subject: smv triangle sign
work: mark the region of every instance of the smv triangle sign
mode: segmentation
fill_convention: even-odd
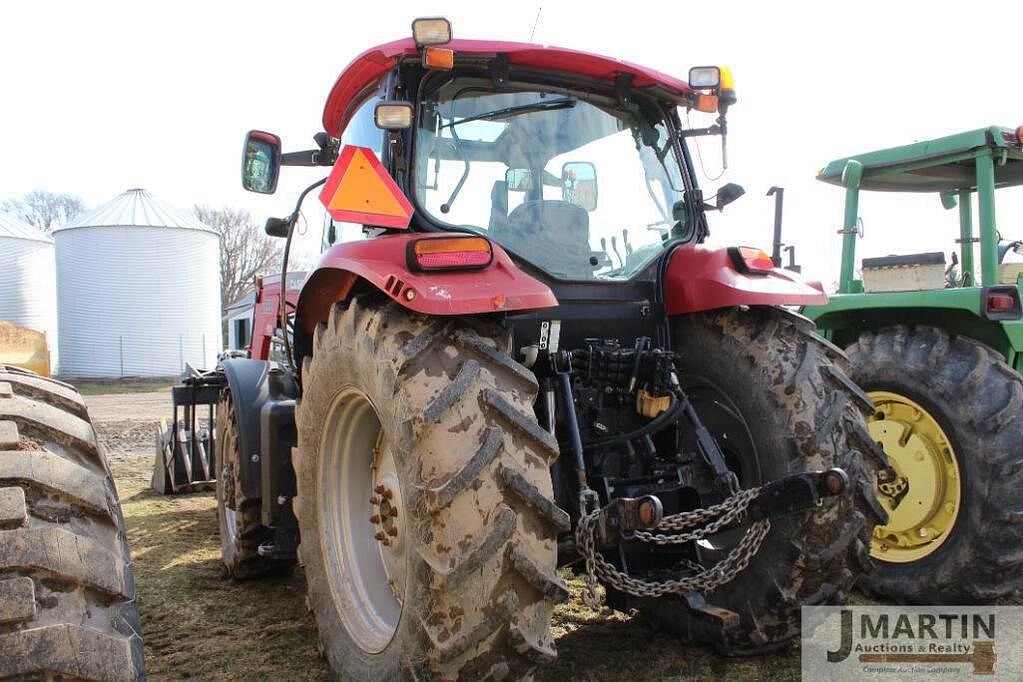
[[[413,212],[411,204],[387,172],[371,149],[349,145],[342,150],[319,196],[332,218],[339,221],[403,229],[407,228]]]

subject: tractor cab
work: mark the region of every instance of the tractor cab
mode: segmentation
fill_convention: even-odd
[[[1019,280],[1023,267],[1019,262],[1023,243],[1003,239],[996,226],[995,191],[1023,185],[1023,127],[1012,129],[993,126],[936,139],[834,160],[817,175],[821,181],[845,188],[845,208],[842,234],[842,258],[838,293],[824,306],[810,306],[805,311],[829,338],[843,345],[855,340],[863,323],[881,325],[915,320],[942,325],[950,319],[1010,358],[1023,349]],[[863,237],[863,225],[859,215],[860,191],[933,194],[946,210],[959,209],[959,248],[948,258],[940,251],[866,258],[860,262],[860,277],[855,277],[857,240]],[[974,201],[978,209],[975,222]]]

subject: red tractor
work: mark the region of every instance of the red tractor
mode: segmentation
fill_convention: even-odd
[[[618,60],[556,47],[453,39],[446,19],[414,21],[412,37],[371,48],[342,71],[327,100],[316,150],[282,153],[278,136],[251,131],[243,154],[243,183],[248,190],[273,193],[281,165],[331,166],[330,176],[307,188],[289,218],[268,221],[267,232],[291,240],[302,199],[316,188],[332,217],[319,263],[307,276],[295,308],[280,310],[284,360],[228,359],[218,423],[217,475],[224,564],[235,578],[285,573],[302,561],[325,656],[342,679],[519,678],[556,655],[549,627],[553,606],[568,595],[559,566],[585,574],[592,600],[599,581],[614,609],[637,609],[665,628],[733,654],[769,651],[798,633],[800,606],[840,601],[868,562],[871,529],[885,516],[875,499],[876,471],[887,464],[863,425],[871,401],[843,374],[843,353],[815,335],[812,323],[782,307],[823,302],[826,296],[754,249],[707,249],[708,215],[743,192],[726,184],[712,206],[698,186],[686,139],[726,131],[725,112],[735,99],[728,71],[714,67],[691,69],[689,82]],[[708,128],[684,127],[679,109],[718,113]]]

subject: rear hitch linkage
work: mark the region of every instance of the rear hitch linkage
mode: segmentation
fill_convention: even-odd
[[[833,468],[826,471],[794,474],[756,488],[740,490],[719,504],[664,517],[662,504],[656,496],[650,495],[637,498],[618,498],[602,508],[583,515],[576,529],[576,543],[586,563],[584,603],[592,607],[599,606],[600,600],[596,590],[598,579],[619,591],[638,597],[655,598],[677,593],[692,601],[695,593],[706,593],[730,581],[743,571],[759,549],[771,526],[771,517],[793,513],[820,506],[825,498],[838,496],[849,490],[849,477],[843,469]],[[639,541],[661,545],[682,544],[705,538],[725,528],[737,526],[742,520],[750,523],[746,533],[725,558],[708,568],[689,561],[690,573],[678,579],[658,582],[636,579],[621,571],[602,556],[597,549],[609,549],[625,541]]]

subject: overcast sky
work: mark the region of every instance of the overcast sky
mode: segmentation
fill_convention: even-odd
[[[833,158],[990,125],[1023,125],[1023,54],[1019,47],[1020,2],[654,2],[615,3],[613,12],[594,2],[275,2],[6,2],[0,12],[0,122],[5,136],[0,174],[0,200],[37,188],[78,193],[91,208],[132,187],[142,187],[185,209],[196,203],[248,207],[258,219],[287,213],[301,188],[317,178],[322,169],[286,169],[276,196],[246,194],[238,184],[242,137],[250,127],[278,132],[289,149],[308,148],[320,126],[324,98],[341,69],[364,48],[409,34],[412,17],[447,15],[458,37],[527,41],[542,5],[533,41],[607,54],[684,77],[691,65],[726,64],[733,68],[739,101],[730,111],[729,170],[718,180],[721,152],[716,137],[700,141],[705,170],[699,181],[709,191],[730,180],[744,185],[748,194],[711,221],[714,243],[769,244],[774,204],[763,195],[772,184],[786,187],[786,236],[809,274],[830,284],[837,272],[842,191],[814,181],[816,171]],[[868,234],[860,255],[953,249],[955,212],[943,212],[936,197],[869,195],[860,206]],[[999,203],[999,227],[1004,235],[1023,237],[1023,190],[1010,190]],[[310,232],[319,235],[319,217],[312,211]]]

